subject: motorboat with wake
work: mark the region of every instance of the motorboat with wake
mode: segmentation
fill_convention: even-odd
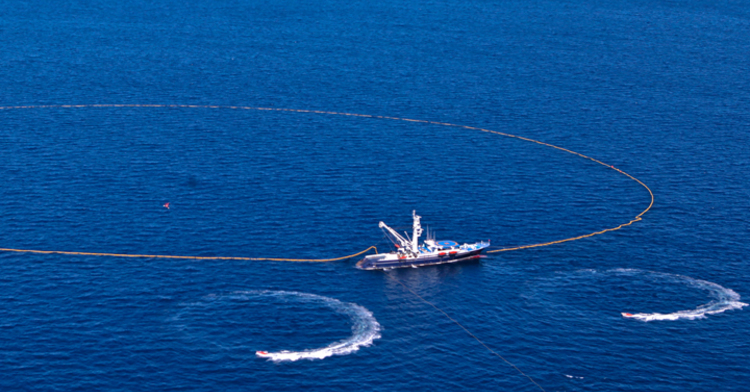
[[[424,266],[458,262],[483,257],[479,254],[490,245],[489,241],[460,245],[456,242],[447,240],[437,241],[429,234],[421,245],[419,239],[423,232],[420,222],[421,217],[413,210],[413,230],[411,238],[406,232],[402,235],[382,222],[379,223],[379,227],[394,244],[397,250],[393,252],[367,256],[356,264],[357,268],[368,270],[386,269]]]

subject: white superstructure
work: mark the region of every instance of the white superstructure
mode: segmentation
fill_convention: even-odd
[[[452,241],[436,241],[429,237],[420,246],[419,239],[423,232],[420,222],[421,217],[413,210],[413,229],[411,239],[407,233],[402,235],[381,221],[379,226],[391,240],[398,249],[394,252],[367,256],[356,265],[360,269],[384,269],[404,267],[416,267],[435,264],[449,263],[474,258],[478,258],[481,251],[489,246],[489,241],[461,245]]]

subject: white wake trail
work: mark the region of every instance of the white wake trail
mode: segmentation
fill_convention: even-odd
[[[628,275],[642,274],[646,273],[653,276],[657,276],[683,283],[696,288],[708,291],[709,295],[713,300],[694,309],[677,311],[670,313],[622,313],[623,317],[637,319],[645,322],[654,321],[672,321],[682,319],[686,319],[691,320],[704,318],[708,315],[721,313],[730,310],[741,309],[749,304],[740,302],[740,295],[734,291],[712,282],[693,278],[681,275],[631,269],[617,269],[613,272]]]
[[[369,310],[359,305],[352,303],[345,303],[333,298],[306,293],[282,291],[242,291],[234,294],[247,295],[253,295],[275,297],[292,297],[301,302],[312,302],[324,304],[336,312],[348,316],[352,323],[352,334],[349,338],[331,344],[325,347],[298,351],[283,351],[275,352],[257,351],[255,355],[277,362],[287,361],[323,359],[335,355],[346,355],[358,351],[360,347],[370,346],[374,340],[380,338],[380,325]]]

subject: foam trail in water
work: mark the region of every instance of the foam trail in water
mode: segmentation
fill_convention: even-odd
[[[361,347],[370,346],[374,340],[380,338],[380,325],[369,310],[359,305],[352,303],[346,303],[332,298],[306,293],[282,291],[242,291],[234,294],[276,297],[289,297],[301,302],[312,302],[324,304],[336,312],[348,316],[353,323],[352,328],[352,336],[344,340],[333,343],[325,347],[300,351],[287,351],[273,352],[257,351],[256,355],[276,362],[287,361],[296,361],[302,359],[321,359],[335,355],[346,355],[356,351]]]
[[[708,281],[696,279],[681,275],[631,269],[617,269],[613,271],[622,274],[648,274],[678,281],[693,287],[708,291],[710,296],[713,300],[708,303],[691,310],[683,310],[671,313],[622,313],[623,317],[636,319],[646,322],[650,321],[665,320],[672,321],[682,319],[687,319],[691,320],[705,318],[707,315],[721,313],[729,310],[740,309],[748,304],[739,301],[741,296],[732,290]]]

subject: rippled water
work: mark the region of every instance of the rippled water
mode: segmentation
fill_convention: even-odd
[[[749,15],[741,3],[593,2],[580,1],[355,3],[329,2],[214,3],[78,2],[63,4],[35,1],[5,5],[0,20],[1,106],[81,104],[196,104],[308,109],[418,119],[479,127],[544,141],[594,157],[641,179],[655,194],[655,204],[642,221],[615,232],[554,246],[494,254],[474,263],[368,273],[354,268],[355,259],[332,263],[305,263],[114,258],[0,252],[0,369],[2,390],[539,390],[530,380],[489,352],[445,316],[400,286],[400,282],[450,315],[548,391],[653,390],[744,390],[750,381],[747,301],[750,208],[748,134],[750,123]],[[469,129],[379,118],[219,108],[58,108],[0,109],[0,248],[206,256],[321,258],[349,255],[373,245],[388,251],[377,222],[407,229],[413,208],[440,238],[466,242],[490,239],[495,247],[547,242],[625,224],[649,205],[650,193],[629,178],[594,162],[541,145]],[[270,361],[255,355],[257,350],[308,354],[297,361]]]

